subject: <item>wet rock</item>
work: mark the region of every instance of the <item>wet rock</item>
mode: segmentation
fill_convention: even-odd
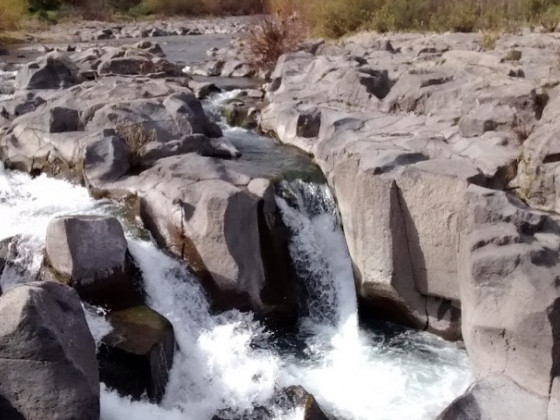
[[[316,401],[313,395],[309,393],[301,386],[292,386],[285,389],[284,392],[288,403],[294,407],[303,409],[303,420],[328,420],[329,418],[324,412]]]
[[[216,93],[221,91],[217,86],[210,82],[198,82],[193,80],[189,82],[189,87],[194,93],[198,99],[204,99],[213,93]]]
[[[69,284],[75,289],[83,300],[94,305],[99,305],[114,309],[125,308],[143,303],[143,294],[141,290],[140,279],[127,248],[127,244],[122,227],[117,219],[113,217],[95,216],[64,216],[52,219],[47,227],[46,248],[47,269],[52,269],[55,280]]]
[[[159,403],[163,397],[173,361],[175,342],[173,328],[167,319],[147,306],[138,306],[112,313],[107,317],[113,328],[110,334],[103,338],[98,354],[101,381],[121,394],[138,399],[145,393],[152,402]]]
[[[32,283],[15,287],[0,297],[0,367],[2,374],[0,381],[0,410],[9,419],[43,419],[47,415],[56,414],[56,418],[63,420],[72,420],[76,419],[95,420],[99,418],[99,379],[95,354],[95,343],[89,331],[78,296],[70,287],[60,284],[48,282],[44,283]]]
[[[61,53],[54,52],[48,54],[36,61],[25,65],[18,72],[15,83],[16,89],[54,89],[67,88],[81,82],[78,69],[74,63]]]
[[[472,384],[466,392],[454,401],[438,416],[437,420],[524,420],[529,418],[538,419],[554,419],[547,415],[548,400],[524,389],[507,377],[503,375],[496,374],[485,377]]]
[[[242,101],[236,100],[238,101],[233,101],[224,106],[223,111],[222,111],[228,125],[242,127],[248,129],[253,129],[257,127],[259,113],[256,108],[252,107]]]

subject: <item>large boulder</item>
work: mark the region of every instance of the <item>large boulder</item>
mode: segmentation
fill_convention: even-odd
[[[163,398],[173,360],[175,345],[173,327],[167,319],[147,306],[138,306],[110,313],[108,319],[113,329],[102,341],[98,354],[101,381],[109,387],[115,389],[122,395],[128,395],[139,400],[145,392],[151,401],[158,402]]]
[[[480,377],[493,373],[501,373],[532,393],[548,398],[552,389],[551,384],[558,380],[560,373],[560,293],[558,286],[558,272],[560,268],[560,219],[533,211],[518,200],[506,193],[471,186],[468,193],[471,228],[461,236],[459,265],[463,319],[462,329],[464,340],[476,373]]]
[[[113,131],[104,134],[109,134],[93,142],[86,147],[83,165],[83,172],[85,181],[90,187],[107,182],[112,182],[117,180],[127,173],[131,167],[132,159],[131,154],[124,140]]]
[[[504,375],[496,374],[485,377],[471,385],[468,390],[454,401],[438,416],[437,420],[510,420],[545,419],[554,420],[558,419],[560,414],[547,413],[549,403],[548,399],[529,392]]]
[[[52,219],[47,227],[46,250],[47,269],[53,273],[53,278],[68,284],[75,288],[82,299],[92,304],[105,306],[112,309],[121,309],[143,303],[143,296],[140,279],[127,247],[127,242],[120,222],[115,217],[95,216],[63,216]]]
[[[151,168],[143,172],[135,179],[124,180],[114,188],[127,188],[137,193],[140,198],[140,216],[157,241],[178,256],[189,261],[191,269],[198,274],[216,309],[254,309],[259,316],[270,316],[284,322],[294,321],[297,316],[296,284],[288,269],[290,262],[285,234],[280,234],[284,241],[272,240],[282,230],[279,213],[274,200],[274,187],[271,181],[264,179],[252,179],[241,170],[236,161],[215,159],[190,153],[185,155],[161,159]]]
[[[15,86],[16,89],[56,89],[67,88],[81,82],[82,81],[77,67],[69,58],[62,54],[57,52],[52,52],[34,62],[27,64],[20,69],[16,77]]]
[[[3,419],[10,420],[20,419],[39,420],[51,417],[60,420],[99,420],[99,395],[100,389],[94,341],[89,331],[80,301],[76,293],[69,286],[48,282],[44,283],[31,283],[13,288],[0,298],[0,379],[0,411]]]

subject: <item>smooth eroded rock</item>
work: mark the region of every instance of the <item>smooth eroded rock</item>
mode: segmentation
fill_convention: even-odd
[[[99,416],[99,379],[95,354],[95,344],[88,328],[78,295],[68,286],[52,282],[24,284],[11,289],[0,298],[0,396],[0,411],[2,418],[11,419],[41,420],[50,417],[62,420],[97,420]]]
[[[173,360],[175,345],[173,327],[167,319],[147,306],[138,306],[110,313],[108,319],[114,329],[103,339],[99,351],[100,375],[101,379],[108,387],[116,389],[120,394],[131,396],[136,399],[140,399],[143,394],[147,393],[149,399],[154,402],[160,402],[164,394]]]
[[[76,289],[81,298],[91,304],[105,306],[114,309],[124,308],[143,303],[143,297],[139,278],[127,248],[127,244],[121,224],[115,217],[95,216],[63,216],[52,219],[48,226],[46,242],[46,256],[49,266],[54,272],[54,278],[70,285]]]

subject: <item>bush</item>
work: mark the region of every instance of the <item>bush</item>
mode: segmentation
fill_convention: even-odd
[[[521,25],[534,24],[542,25],[549,30],[553,30],[560,20],[560,0],[388,0],[309,0],[305,2],[292,0],[270,0],[270,10],[291,8],[304,18],[317,35],[336,38],[363,28],[377,30],[381,32],[392,30],[402,31],[411,30],[427,31],[425,30],[468,32],[482,30],[511,30]]]
[[[224,15],[238,15],[262,12],[262,0],[144,0],[141,5],[141,9],[150,13],[168,15],[199,15],[203,14]]]
[[[26,12],[27,10],[27,2],[24,0],[0,0],[0,32],[17,28],[20,21]]]
[[[305,34],[303,30],[301,22],[294,14],[290,16],[278,16],[270,18],[264,18],[258,23],[250,27],[243,40],[243,46],[246,56],[255,68],[267,70],[272,68],[280,56],[285,53],[296,49],[303,39]]]

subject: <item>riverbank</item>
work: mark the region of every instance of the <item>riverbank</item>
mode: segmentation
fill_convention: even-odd
[[[170,254],[163,271],[152,272],[163,253],[142,252],[148,244],[126,243],[124,233],[114,236],[114,253],[102,237],[88,243],[102,262],[121,259],[117,278],[100,269],[98,281],[115,283],[129,292],[126,303],[108,308],[108,320],[126,332],[120,312],[147,305],[158,311],[156,341],[162,355],[151,372],[158,384],[168,383],[167,393],[145,384],[155,412],[169,407],[172,419],[198,401],[205,418],[230,418],[261,413],[292,385],[303,385],[317,397],[320,406],[336,419],[381,417],[432,419],[464,389],[470,375],[459,346],[434,338],[420,340],[418,360],[404,358],[412,331],[398,333],[397,348],[384,346],[395,337],[390,327],[365,338],[358,320],[383,319],[456,340],[463,338],[478,381],[441,415],[449,420],[465,409],[499,419],[554,418],[558,402],[557,267],[560,253],[555,176],[558,164],[554,134],[557,126],[560,36],[528,32],[500,37],[489,49],[482,34],[361,34],[339,42],[307,41],[300,50],[281,57],[272,73],[256,72],[242,56],[232,34],[186,35],[145,39],[124,46],[111,39],[94,41],[104,45],[59,48],[5,74],[0,155],[6,167],[44,178],[44,174],[83,184],[92,197],[121,201],[128,219],[150,232],[156,244]],[[59,261],[47,235],[45,251],[42,244],[21,253],[38,255],[40,279],[54,279],[70,266]],[[75,225],[94,235],[106,229],[115,235],[115,220],[70,219],[52,226],[59,245]],[[65,272],[85,303],[114,302],[114,294],[92,296],[79,274]],[[114,366],[115,337],[104,330],[94,334],[109,350],[97,354],[108,366]],[[135,398],[142,394],[125,386],[109,375],[108,384]],[[179,350],[169,367],[171,346],[170,324]],[[224,383],[198,367],[210,362]],[[212,349],[227,348],[237,342],[234,358]],[[234,125],[259,128],[279,142]],[[173,310],[185,300],[192,303],[179,314]],[[505,405],[506,395],[515,394],[516,405]],[[157,288],[161,277],[169,280],[169,286]],[[108,397],[122,411],[121,399]],[[8,249],[17,249],[18,241],[10,240]],[[221,36],[222,47],[210,43]],[[264,418],[278,418],[277,411]]]

